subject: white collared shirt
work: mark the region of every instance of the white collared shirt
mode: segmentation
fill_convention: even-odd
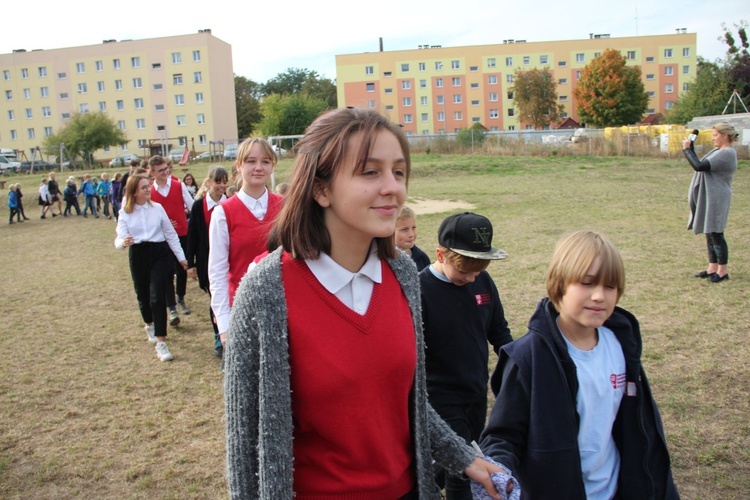
[[[209,249],[208,272],[211,294],[211,306],[217,321],[217,326],[220,333],[226,332],[229,325],[230,308],[229,295],[229,253],[230,243],[225,211],[222,206],[217,206],[213,212],[209,229]],[[236,195],[254,216],[260,220],[264,218],[268,209],[268,193],[266,189],[259,199],[253,198],[241,189]]]
[[[218,202],[213,200],[210,195],[207,194],[205,197],[206,203],[206,207],[209,212],[213,210],[213,208],[219,205],[224,201],[226,200],[226,195],[223,194]]]
[[[184,184],[180,182],[183,201],[185,207],[189,210],[191,210],[193,205],[194,200]],[[164,187],[160,187],[157,182],[154,182],[153,186],[159,194],[166,198],[168,195],[171,188],[172,176],[168,176],[166,183]]]
[[[317,260],[306,259],[305,262],[310,270],[324,288],[337,297],[344,304],[358,314],[365,315],[372,297],[375,283],[382,283],[382,269],[376,246],[372,244],[367,259],[358,272],[352,273],[338,264],[327,254],[321,253]]]
[[[123,240],[130,235],[134,238],[133,244],[138,244],[144,242],[167,242],[178,261],[185,261],[184,252],[180,244],[178,236],[163,207],[157,202],[147,202],[142,205],[134,204],[133,212],[129,213],[122,209],[119,215],[116,230],[117,235],[114,242],[116,248],[123,249]]]

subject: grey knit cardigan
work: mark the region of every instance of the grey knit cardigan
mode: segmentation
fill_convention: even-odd
[[[707,160],[710,164],[710,171],[695,171],[689,188],[688,199],[690,214],[687,229],[693,229],[695,234],[708,233],[723,233],[727,225],[732,193],[732,181],[738,165],[736,150],[731,147],[713,149],[700,160]]]
[[[232,308],[227,347],[224,353],[227,467],[228,482],[231,498],[240,499],[289,500],[293,498],[293,433],[288,342],[287,309],[281,274],[281,249],[277,249],[241,280]],[[434,480],[432,464],[433,459],[451,474],[460,475],[475,457],[472,449],[448,427],[428,403],[425,378],[425,361],[419,285],[415,264],[409,257],[401,254],[389,263],[409,303],[414,323],[417,364],[410,401],[410,413],[416,476],[420,499],[439,499],[440,495]]]

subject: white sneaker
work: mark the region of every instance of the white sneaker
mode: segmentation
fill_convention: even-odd
[[[162,361],[170,361],[174,359],[168,348],[166,343],[162,341],[157,343],[155,348],[158,358]]]
[[[175,326],[179,325],[180,321],[180,318],[176,310],[172,310],[170,311],[169,312],[169,322],[170,326]]]
[[[148,340],[151,343],[157,343],[157,339],[155,335],[155,331],[153,323],[152,325],[147,325],[143,328],[145,329],[147,334]]]

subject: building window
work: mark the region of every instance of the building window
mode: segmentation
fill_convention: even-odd
[[[201,83],[202,81],[202,72],[198,71],[196,72],[194,72],[194,83]]]
[[[690,57],[690,48],[686,48],[688,47],[682,49],[683,58],[684,57]]]
[[[185,126],[186,124],[186,116],[184,115],[177,115],[176,118],[176,122],[177,126]]]
[[[684,65],[682,69],[683,69],[682,73],[685,74],[689,74],[690,72],[690,66],[688,65]]]
[[[97,84],[97,91],[100,92],[104,92],[105,90],[105,85],[104,81],[98,81]]]
[[[540,58],[540,64],[548,64],[548,56],[546,55],[541,55]]]
[[[420,88],[427,88],[427,80],[425,79],[421,79],[419,83],[420,84]]]
[[[51,126],[48,126],[44,127],[44,136],[46,137],[50,137],[53,133],[53,129]]]
[[[596,58],[600,56],[601,54],[601,52],[594,52],[594,58]]]
[[[412,123],[413,121],[412,114],[404,114],[404,123]]]
[[[183,78],[182,74],[174,74],[173,77],[173,84],[175,85],[179,85],[183,84]]]
[[[161,68],[161,63],[152,63],[152,69],[155,70],[160,70]]]
[[[499,118],[499,110],[497,109],[490,109],[489,112],[489,118],[491,119],[495,119]]]
[[[508,108],[507,112],[509,117],[513,117],[515,113],[514,110],[514,108]]]
[[[479,87],[479,83],[471,83],[470,86],[470,88],[474,89],[478,89]]]
[[[561,85],[566,85],[568,82],[567,78],[561,78],[558,80],[558,84]]]
[[[427,64],[426,64],[422,62],[420,63],[419,64],[419,71],[426,71],[427,69]]]
[[[472,122],[474,123],[478,123],[480,122],[480,118],[478,117],[472,117]]]
[[[184,105],[184,95],[182,94],[176,94],[175,97],[175,104],[178,105]]]
[[[77,89],[78,93],[83,94],[87,93],[87,84],[85,83],[78,83],[77,85]]]
[[[627,59],[630,60],[635,60],[636,58],[636,52],[634,51],[627,51]]]
[[[10,136],[11,140],[16,140],[17,138],[17,134],[16,130],[10,130]]]
[[[133,78],[133,88],[142,88],[142,79],[139,77],[135,77],[137,78]]]
[[[458,60],[452,60],[451,63],[451,68],[454,69],[460,69],[460,61]]]
[[[393,109],[393,105],[386,105],[386,111],[394,110]]]
[[[648,91],[647,94],[649,98],[651,98],[655,97],[655,92],[653,91]]]
[[[512,74],[507,74],[506,77],[506,82],[509,83],[513,83],[514,79],[514,75]]]
[[[65,120],[70,119],[70,113],[62,113],[61,116],[62,119]]]
[[[144,105],[144,103],[143,98],[135,98],[134,101],[134,108],[137,109],[143,109]]]
[[[410,70],[410,65],[407,63],[402,63],[401,66],[401,71],[404,72],[409,72]]]
[[[655,75],[653,74],[646,74],[646,80],[653,80],[655,79]]]
[[[29,119],[33,118],[33,112],[31,108],[26,108],[25,111],[25,115],[27,119]]]
[[[566,101],[568,100],[568,96],[566,95],[561,95],[559,98],[560,101]]]
[[[437,115],[437,121],[442,122],[446,121],[445,120],[445,113],[443,112],[438,112]]]
[[[123,120],[119,120],[118,123],[118,128],[121,130],[125,130],[126,128],[126,122]]]
[[[156,104],[155,106],[155,110],[158,111],[163,111],[165,109],[165,105],[163,104]]]
[[[530,56],[524,56],[523,59],[523,65],[530,65]]]
[[[38,76],[41,78],[43,78],[47,76],[47,68],[43,66],[42,67],[38,67]]]
[[[461,120],[463,119],[461,111],[455,111],[454,114],[454,120]]]
[[[558,64],[559,67],[565,67],[567,66],[567,62],[565,61],[559,61]]]
[[[117,100],[116,103],[117,110],[121,111],[124,110],[124,101],[122,100]]]
[[[12,91],[10,90],[6,90],[5,92],[5,96],[6,100],[13,100]]]
[[[181,53],[179,52],[174,52],[171,54],[172,62],[173,64],[177,64],[181,63]]]
[[[674,73],[674,68],[671,66],[666,66],[665,69],[665,73],[664,71],[665,76],[672,76]]]
[[[159,83],[155,83],[154,85],[153,83],[153,90],[157,91],[158,90],[162,90],[163,88],[163,84]]]
[[[404,107],[407,107],[412,106],[412,101],[411,97],[405,97],[402,99],[402,103]]]
[[[477,72],[478,70],[478,66],[470,66],[470,72]]]
[[[195,94],[196,103],[203,103],[204,101],[204,97],[202,92],[199,92]]]
[[[11,73],[10,70],[3,70],[3,79],[6,81],[10,81],[11,77]]]
[[[85,63],[81,62],[77,63],[76,64],[76,72],[80,74],[83,73],[85,73]]]
[[[488,78],[488,84],[491,85],[496,85],[497,83],[497,75],[489,75]]]
[[[28,139],[34,139],[35,137],[35,133],[34,128],[28,128],[27,131],[27,135]]]
[[[471,103],[472,106],[479,106],[480,102],[479,100],[472,100]]]
[[[194,62],[198,62],[202,59],[201,58],[200,50],[195,50],[193,51],[192,52],[193,60]]]
[[[13,110],[8,110],[8,120],[15,120],[15,111]]]
[[[665,93],[673,93],[674,89],[673,84],[669,83],[667,84],[665,84]]]
[[[121,151],[127,151],[128,147],[127,148],[127,144],[124,144],[120,146]]]
[[[664,57],[667,58],[672,58],[673,56],[673,52],[671,48],[667,48],[669,49],[664,49]]]
[[[99,111],[102,112],[106,112],[106,101],[99,101],[98,103]]]
[[[492,68],[496,67],[496,58],[488,58],[487,61],[487,67]]]
[[[683,83],[683,84],[682,88],[683,92],[687,92],[689,89],[689,83]]]
[[[403,80],[402,83],[402,89],[405,90],[410,90],[411,88],[411,81],[407,80]]]
[[[453,77],[452,80],[452,86],[457,87],[461,86],[461,78],[459,77]]]
[[[513,58],[511,57],[506,57],[505,62],[506,66],[512,66],[513,64]]]
[[[207,143],[207,135],[203,134],[199,135],[199,144],[202,145],[206,145]]]
[[[367,107],[370,109],[374,109],[376,106],[376,100],[368,100],[367,103]]]
[[[462,94],[454,94],[453,97],[453,103],[454,103],[458,104],[462,102]]]
[[[428,105],[428,97],[426,96],[421,96],[420,99],[420,105]]]
[[[145,129],[146,127],[145,123],[145,119],[136,119],[136,128],[139,129]]]
[[[67,100],[69,97],[68,93],[66,92],[62,93],[60,93],[60,99],[65,100]]]
[[[646,62],[654,62],[654,57],[652,56],[648,56],[650,57],[646,57]]]
[[[393,89],[391,88],[385,88],[384,91],[385,94],[391,94],[393,93]]]
[[[374,92],[375,90],[375,83],[366,83],[366,91],[369,92]]]
[[[437,78],[436,81],[436,87],[438,88],[442,88],[443,86],[443,79],[441,78]]]
[[[421,121],[424,122],[428,122],[429,120],[429,114],[427,113],[422,113],[421,116]]]
[[[89,112],[89,108],[87,103],[83,103],[79,105],[79,112],[82,114],[88,113]]]
[[[494,92],[489,94],[489,101],[494,102],[498,101],[498,93],[497,93]]]
[[[389,78],[392,76],[392,72],[390,71],[386,71],[388,72],[384,72],[384,77]]]
[[[442,70],[443,68],[442,62],[438,61],[436,61],[435,64],[435,70]]]
[[[132,57],[131,58],[131,67],[134,68],[139,68],[140,66],[140,57],[136,56]]]
[[[444,104],[444,96],[442,95],[437,95],[436,98],[436,104],[440,105]]]
[[[114,60],[113,58],[113,69],[118,70],[121,68],[120,60],[119,58],[115,58]]]
[[[576,56],[576,61],[577,63],[581,63],[585,62],[585,54],[583,53],[577,53]]]
[[[31,97],[31,92],[29,88],[24,88],[23,91],[24,99],[30,99]]]
[[[115,80],[115,90],[122,90],[122,80]]]
[[[373,75],[374,73],[374,67],[372,66],[365,66],[365,74],[368,75]]]
[[[507,94],[507,99],[509,100],[513,100],[514,96],[514,95],[513,91],[508,91]]]
[[[665,109],[668,110],[672,109],[674,105],[674,102],[672,101],[666,101],[665,104]]]

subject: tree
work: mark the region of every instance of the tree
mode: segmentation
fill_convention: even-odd
[[[688,85],[688,90],[680,95],[673,109],[667,113],[667,122],[672,123],[685,124],[697,116],[719,115],[723,110],[732,91],[732,85],[729,80],[726,70],[718,64],[709,62],[699,57],[695,80]]]
[[[559,121],[560,116],[565,108],[557,102],[556,82],[549,68],[535,69],[526,71],[516,70],[514,77],[514,84],[509,90],[513,92],[515,105],[518,110],[520,121],[532,124],[535,129],[542,129],[548,124]]]
[[[725,24],[721,24],[725,34],[718,39],[724,42],[727,46],[726,72],[732,89],[736,89],[746,105],[750,99],[750,44],[747,33],[748,23],[746,20],[742,20],[738,23],[734,23],[734,27],[741,42],[737,43],[730,29]],[[731,94],[731,90],[726,99],[728,100]]]
[[[289,68],[284,72],[269,80],[261,86],[262,96],[269,96],[273,94],[288,95],[303,93],[310,95],[312,97],[326,101],[329,108],[335,108],[337,105],[337,92],[335,83],[331,79],[323,78],[315,71],[297,68]]]
[[[599,56],[593,59],[584,69],[574,93],[577,103],[578,116],[584,123],[597,127],[619,126],[638,122],[646,111],[648,103],[648,96],[641,78],[641,71],[639,67],[627,67],[626,59],[618,50],[607,49]]]
[[[81,114],[77,113],[72,116],[68,124],[56,133],[46,137],[43,143],[46,148],[64,144],[71,157],[78,155],[82,156],[87,167],[90,167],[94,152],[105,147],[127,145],[129,141],[124,131],[120,130],[114,120],[103,112]]]
[[[263,117],[259,123],[254,126],[254,130],[259,130],[261,134],[268,136],[275,135],[301,135],[313,120],[329,107],[324,100],[315,98],[305,93],[299,93],[290,95],[282,95],[274,94],[264,98],[261,104],[261,112]]]
[[[261,85],[251,80],[244,77],[235,75],[235,91],[236,107],[238,130],[238,137],[243,138],[249,137],[253,130],[253,124],[258,123],[262,118],[260,103],[261,93]]]

